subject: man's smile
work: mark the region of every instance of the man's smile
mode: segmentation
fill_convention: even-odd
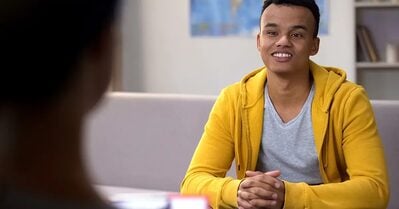
[[[292,57],[292,54],[283,52],[274,52],[276,53],[272,53],[272,55],[273,57],[284,58]]]

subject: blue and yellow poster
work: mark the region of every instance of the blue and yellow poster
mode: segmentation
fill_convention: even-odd
[[[246,36],[251,37],[257,34],[259,30],[259,20],[263,2],[263,0],[191,0],[190,9],[190,22],[191,36]],[[323,35],[328,33],[328,25],[329,17],[328,0],[315,0],[319,6],[321,15],[319,34]]]

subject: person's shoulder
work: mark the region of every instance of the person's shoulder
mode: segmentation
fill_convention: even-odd
[[[263,66],[252,71],[244,76],[238,81],[228,85],[222,89],[221,94],[238,95],[244,91],[246,91],[253,88],[252,86],[256,86],[263,85],[264,82],[266,78],[266,68]]]
[[[217,100],[220,102],[225,101],[222,103],[229,103],[235,101],[237,101],[240,95],[240,82],[236,82],[231,84],[230,84],[222,89],[219,94]]]
[[[351,81],[347,80],[344,81],[341,86],[338,90],[340,92],[345,92],[349,94],[349,95],[358,94],[365,94],[366,92],[363,86],[360,85]]]
[[[340,103],[340,104],[345,106],[346,107],[354,105],[360,105],[360,104],[364,105],[370,103],[370,100],[366,91],[364,87],[353,82],[346,80],[346,81],[342,83],[342,84],[335,94],[335,100],[334,104]]]
[[[322,86],[326,89],[325,92],[329,92],[336,96],[337,94],[342,96],[344,94],[350,95],[354,92],[358,92],[360,93],[364,92],[364,88],[360,85],[348,80],[347,75],[345,70],[337,67],[327,66],[323,66],[312,63],[313,73],[313,77],[318,81],[318,86]]]

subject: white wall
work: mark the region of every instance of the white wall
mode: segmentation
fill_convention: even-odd
[[[320,49],[318,55],[313,59],[320,64],[334,66],[342,68],[347,72],[348,79],[354,82],[356,77],[355,60],[355,25],[354,0],[330,0],[330,23],[329,34],[321,37],[321,44]]]
[[[258,67],[263,65],[257,51],[255,38],[226,37],[220,38],[190,38],[189,17],[189,0],[170,0],[166,1],[154,0],[127,0],[123,9],[123,42],[122,70],[123,74],[123,90],[164,93],[216,94],[226,85],[238,81],[247,73]],[[330,20],[330,35],[321,37],[321,44],[320,53],[313,59],[321,64],[338,66],[346,69],[351,80],[355,79],[354,36],[354,15],[353,2],[346,0],[330,0],[331,9]]]

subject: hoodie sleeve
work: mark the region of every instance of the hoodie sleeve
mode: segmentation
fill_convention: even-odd
[[[387,172],[382,143],[377,128],[372,107],[363,88],[357,87],[351,89],[348,93],[336,94],[330,112],[325,138],[330,142],[321,156],[327,156],[326,159],[322,159],[326,178],[324,184],[315,186],[311,186],[304,183],[299,183],[285,182],[286,190],[284,208],[288,209],[305,208],[321,208],[325,209],[334,208],[347,208],[378,209],[386,208],[389,200],[389,192]]]
[[[224,177],[230,168],[234,157],[234,144],[232,131],[234,122],[234,103],[224,89],[220,95],[211,111],[208,121],[205,126],[204,132],[198,145],[195,151],[187,172],[181,184],[181,194],[198,194],[207,196],[213,208],[237,208],[237,191],[240,181],[229,177]]]

